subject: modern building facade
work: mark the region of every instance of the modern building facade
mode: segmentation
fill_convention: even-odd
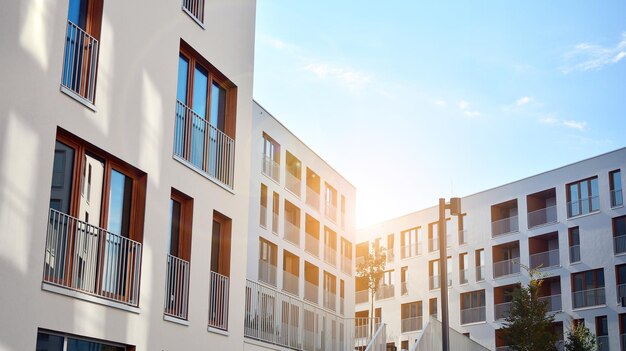
[[[626,167],[626,148],[608,153],[462,198],[462,216],[452,216],[446,221],[448,286],[450,326],[490,349],[506,350],[507,346],[498,332],[510,306],[511,298],[508,293],[521,283],[528,283],[528,273],[524,267],[537,268],[546,277],[540,293],[550,311],[556,315],[555,330],[563,336],[571,323],[584,323],[596,336],[600,350],[626,350],[626,309],[621,302],[626,295],[626,212],[623,203],[621,170]],[[402,349],[410,349],[431,314],[440,318],[439,256],[437,227],[438,207],[433,207],[392,219],[358,232],[359,238],[370,238],[356,246],[357,263],[372,245],[385,249],[387,256],[386,272],[375,302],[376,313],[387,326],[387,341]],[[367,315],[370,307],[364,284],[357,277],[355,287],[357,316]]]
[[[162,350],[237,349],[242,347],[245,296],[246,256],[237,253],[247,252],[250,182],[255,1],[186,0],[182,1],[30,0],[4,3],[0,12],[0,47],[2,52],[0,114],[0,277],[4,283],[0,303],[0,350]]]

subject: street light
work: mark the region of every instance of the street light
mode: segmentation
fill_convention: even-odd
[[[461,199],[456,197],[454,198],[450,198],[450,202],[446,204],[445,198],[439,198],[439,219],[438,223],[439,243],[439,250],[440,254],[439,261],[439,266],[441,271],[439,284],[441,292],[442,324],[442,351],[450,351],[449,338],[449,313],[448,309],[447,258],[447,235],[445,222],[446,213],[446,209],[450,209],[450,215],[459,216],[461,215]]]

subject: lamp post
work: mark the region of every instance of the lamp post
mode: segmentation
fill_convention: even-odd
[[[439,198],[439,219],[438,223],[439,243],[439,250],[440,254],[439,261],[439,266],[441,271],[439,284],[441,292],[442,326],[442,351],[450,351],[449,336],[449,321],[448,300],[447,257],[447,247],[446,218],[446,209],[449,209],[451,215],[459,216],[461,213],[461,203],[460,198],[450,198],[450,202],[446,204],[445,198]]]

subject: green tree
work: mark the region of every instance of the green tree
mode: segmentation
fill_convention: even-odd
[[[568,329],[565,344],[565,351],[596,351],[596,341],[594,336],[586,326],[582,323],[571,323],[569,331]]]
[[[538,294],[542,284],[543,280],[536,270],[528,269],[530,280],[528,285],[519,287],[512,292],[512,301],[509,313],[503,324],[502,332],[504,339],[512,350],[521,351],[535,351],[539,350],[546,351],[556,350],[557,336],[553,328],[554,314],[548,314],[547,301],[540,300]]]
[[[374,299],[375,295],[379,289],[380,283],[383,278],[386,262],[386,255],[383,248],[377,247],[373,250],[370,250],[365,257],[364,261],[358,264],[356,268],[357,272],[357,277],[365,279],[370,293],[371,302],[370,311],[370,317],[374,317]],[[373,323],[370,323],[370,333],[373,334]]]

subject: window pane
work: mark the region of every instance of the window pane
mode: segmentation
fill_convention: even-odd
[[[67,347],[67,351],[124,351],[124,348],[109,345],[105,345],[98,343],[90,341],[84,340],[80,340],[68,338]]]
[[[64,213],[69,214],[71,198],[72,177],[74,158],[74,150],[68,146],[58,141],[56,141],[55,148],[50,199],[50,207],[58,210]]]
[[[39,332],[37,335],[36,351],[63,351],[63,346],[64,338],[60,336],[52,335],[47,334]]]
[[[111,173],[110,190],[108,221],[108,230],[113,233],[126,237],[129,235],[131,206],[132,186],[132,179],[113,169]]]
[[[226,90],[219,85],[217,83],[213,82],[211,90],[211,102],[210,123],[218,129],[224,132],[225,118],[226,92]]]
[[[86,29],[87,5],[88,0],[70,0],[68,10],[68,20],[70,21],[79,27],[84,30]]]
[[[617,190],[622,189],[621,174],[621,172],[620,171],[616,171],[611,174],[612,176],[612,189],[610,190]]]
[[[104,162],[97,158],[89,154],[86,154],[84,159],[86,167],[89,171],[88,176],[84,179],[86,191],[81,195],[79,214],[79,219],[87,222],[95,226],[100,226],[101,211],[103,191],[104,172],[105,172]],[[89,213],[89,218],[85,217],[87,212]]]
[[[179,253],[179,243],[181,220],[181,205],[179,202],[172,199],[170,205],[171,209],[170,234],[169,250],[170,255],[178,257]]]
[[[208,88],[208,72],[201,67],[197,66],[194,71],[193,92],[193,111],[198,115],[204,119],[206,119],[207,104]]]
[[[177,91],[177,99],[181,102],[186,105],[187,103],[187,96],[188,74],[189,62],[184,56],[180,55],[179,58],[178,76]]]

